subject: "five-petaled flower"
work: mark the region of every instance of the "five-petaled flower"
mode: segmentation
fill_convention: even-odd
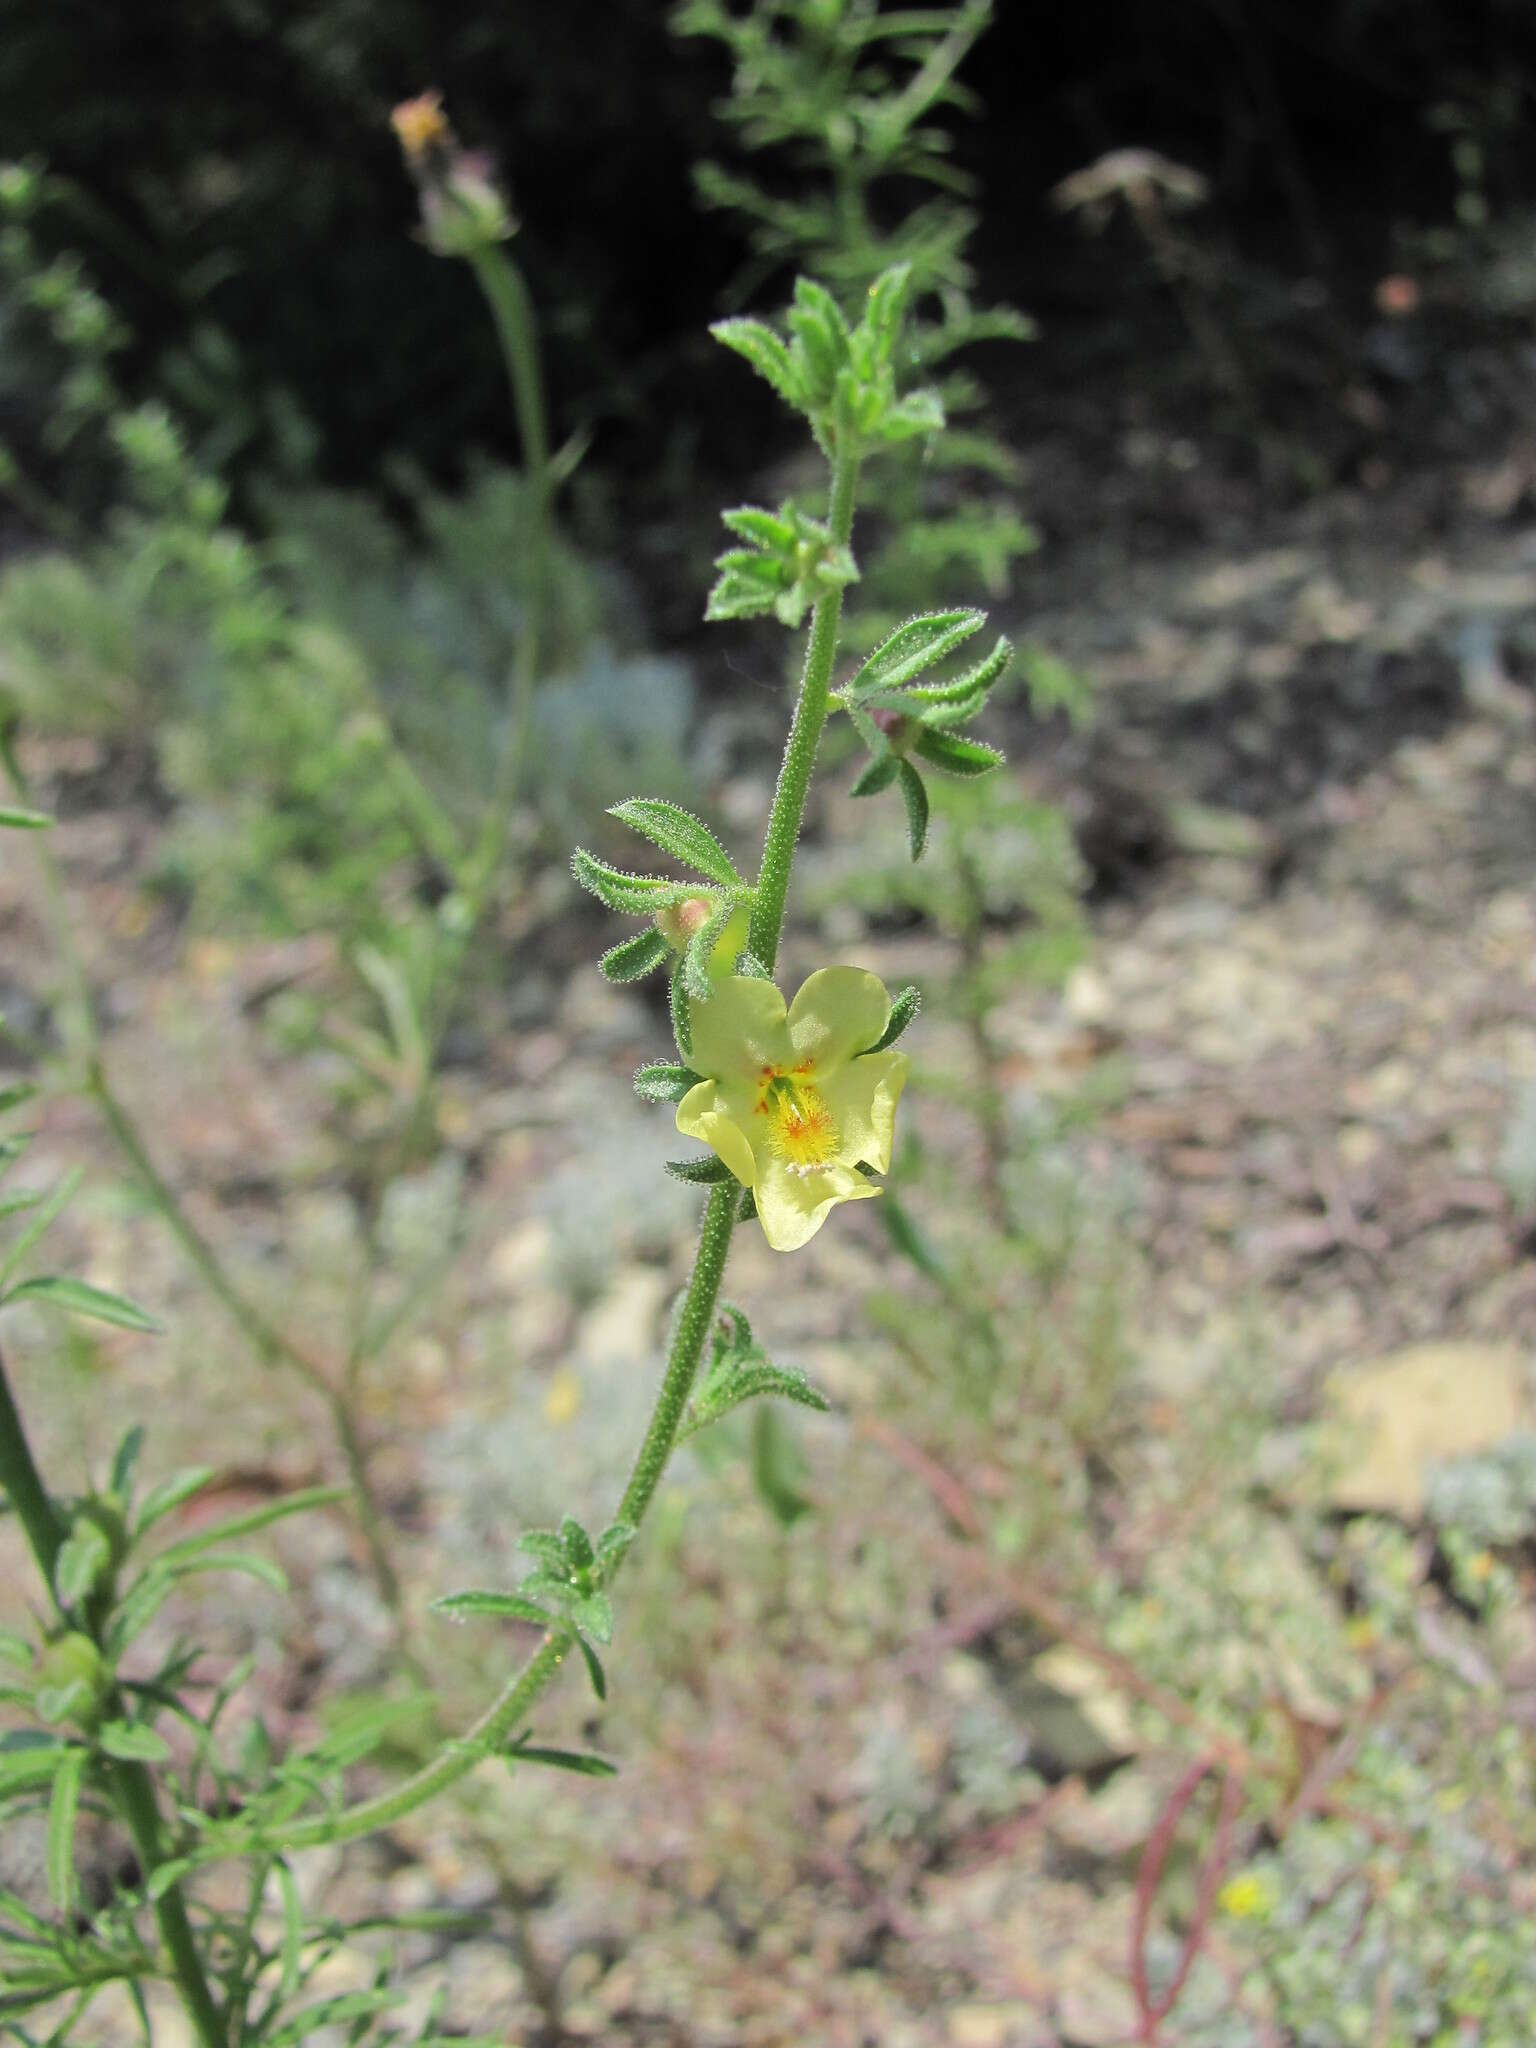
[[[723,978],[691,1013],[692,1065],[703,1077],[676,1107],[677,1130],[710,1146],[741,1183],[752,1190],[767,1241],[776,1250],[795,1250],[815,1234],[834,1205],[880,1193],[857,1169],[862,1162],[883,1173],[889,1168],[895,1111],[910,1062],[901,1051],[869,1052],[885,1030],[891,1001],[877,976],[851,967],[831,967],[810,975],[786,1011],[785,998],[771,981],[734,975]]]

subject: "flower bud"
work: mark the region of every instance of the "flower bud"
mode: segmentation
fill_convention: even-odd
[[[872,721],[884,735],[892,752],[903,757],[919,729],[914,721],[904,714],[891,709],[877,708],[869,713]]]
[[[428,92],[395,107],[390,119],[421,196],[423,238],[435,254],[470,257],[512,234],[516,225],[503,192],[496,183],[492,159],[483,152],[462,149],[443,111],[440,93]]]
[[[669,905],[657,912],[655,921],[658,929],[671,947],[680,952],[686,949],[687,944],[709,921],[715,910],[715,904],[705,896],[687,898],[677,903]]]

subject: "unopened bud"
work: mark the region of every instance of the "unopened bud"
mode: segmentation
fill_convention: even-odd
[[[423,237],[435,254],[470,257],[512,234],[516,227],[506,197],[496,182],[493,161],[487,153],[462,149],[444,113],[440,94],[430,91],[395,107],[390,119],[421,196]]]
[[[671,948],[680,952],[685,950],[690,940],[709,922],[715,911],[715,905],[708,897],[689,897],[662,909],[656,913],[656,926]]]
[[[903,756],[917,729],[913,721],[904,714],[890,709],[874,709],[869,716],[885,737],[892,752]]]

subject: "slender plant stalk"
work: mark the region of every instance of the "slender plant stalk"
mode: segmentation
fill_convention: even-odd
[[[768,823],[752,915],[750,948],[770,971],[776,963],[790,874],[827,709],[841,620],[842,592],[837,587],[822,595],[814,609],[800,691]],[[396,1788],[342,1810],[282,1828],[266,1846],[291,1850],[357,1838],[397,1822],[458,1781],[508,1740],[557,1674],[574,1647],[572,1636],[550,1632],[529,1661],[461,1738],[448,1744],[430,1763]],[[654,1408],[618,1513],[620,1519],[638,1529],[668,1465],[709,1332],[732,1238],[740,1196],[734,1182],[714,1187],[705,1206],[698,1247]],[[851,537],[859,469],[857,458],[840,452],[833,461],[830,524],[833,542],[845,545]]]
[[[53,1581],[57,1558],[66,1532],[62,1520],[36,1465],[0,1359],[0,1482],[23,1528],[55,1608],[59,1607]],[[205,1974],[179,1886],[172,1884],[155,1904],[156,1918],[185,2007],[205,2048],[224,2048],[225,2031]],[[114,1798],[133,1835],[146,1881],[164,1859],[154,1783],[143,1763],[122,1763],[112,1766],[110,1781]]]
[[[53,1588],[56,1557],[67,1532],[62,1518],[41,1479],[0,1357],[0,1484],[23,1529],[48,1587]]]

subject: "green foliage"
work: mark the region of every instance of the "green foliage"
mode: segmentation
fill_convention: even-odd
[[[1028,339],[1032,325],[1012,308],[976,308],[967,246],[976,223],[970,178],[955,164],[947,120],[978,108],[957,74],[992,18],[991,0],[961,0],[928,10],[885,9],[878,0],[757,0],[743,13],[715,0],[684,0],[671,17],[676,33],[717,40],[731,59],[731,93],[717,108],[748,156],[741,171],[706,162],[695,174],[702,199],[742,217],[756,257],[744,289],[787,267],[804,267],[827,280],[841,305],[852,313],[894,268],[906,271],[915,316],[904,340],[903,372],[931,376],[962,350],[986,341]],[[881,631],[896,608],[924,600],[948,574],[975,575],[994,598],[1006,593],[1013,561],[1035,548],[1035,536],[995,487],[1017,482],[1016,459],[992,434],[978,430],[921,447],[921,458],[889,466],[880,489],[881,541],[866,562],[861,592],[865,615],[853,623],[852,638],[866,641]],[[971,375],[948,371],[934,398],[915,404],[902,430],[917,435],[937,424],[937,404],[953,415],[980,407],[982,391]],[[789,365],[758,322],[726,323],[761,373],[786,396]],[[813,330],[798,340],[827,367],[827,343]],[[732,561],[733,571],[767,580],[766,569]]]

